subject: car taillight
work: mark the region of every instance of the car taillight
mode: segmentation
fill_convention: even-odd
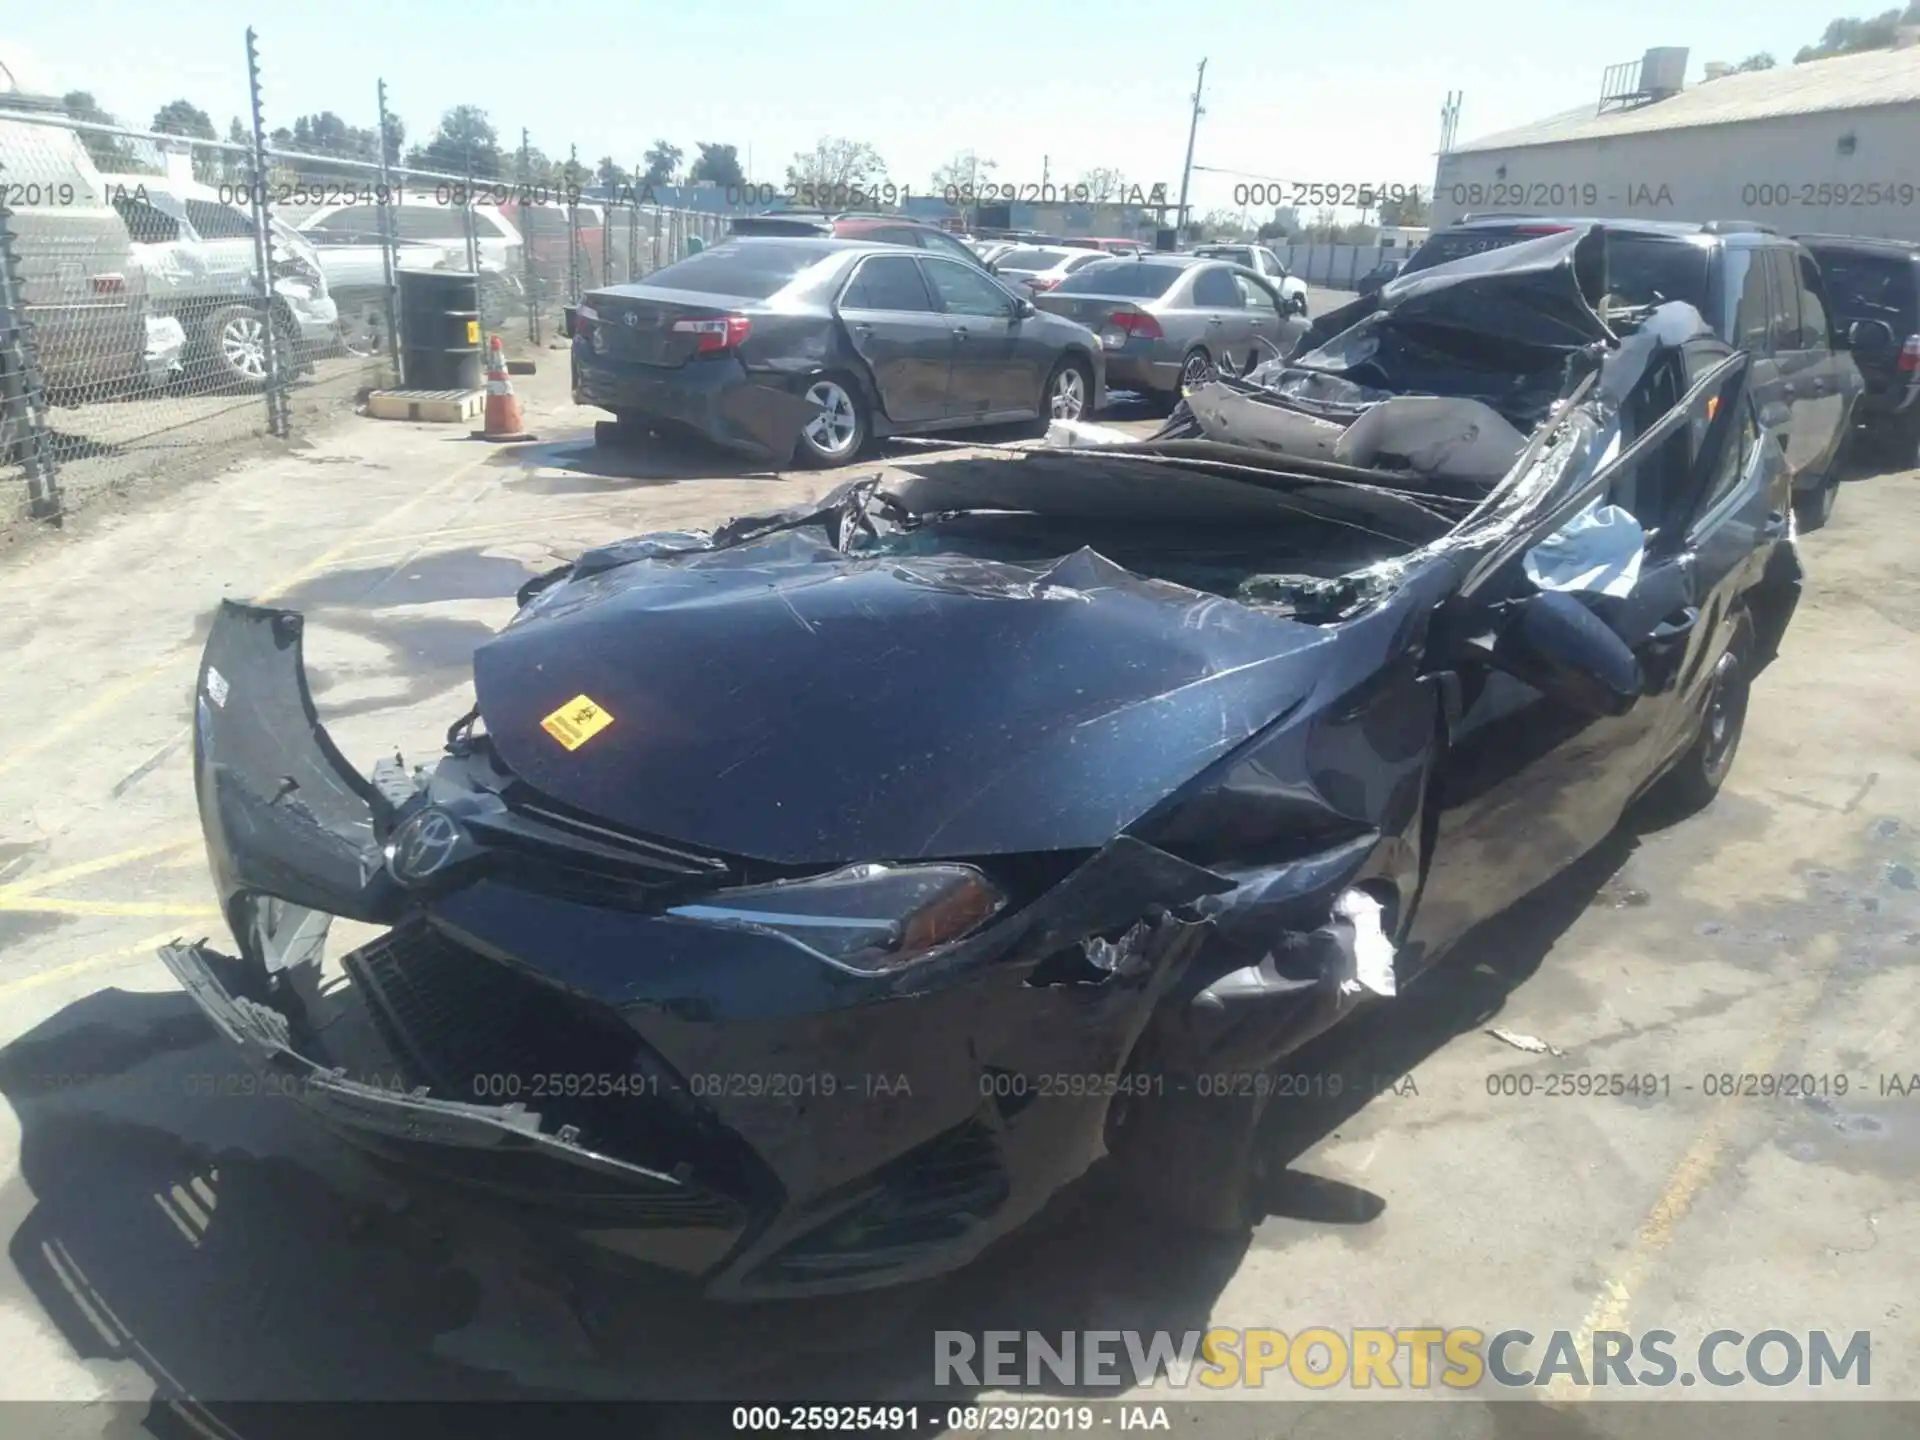
[[[1898,370],[1903,373],[1920,372],[1920,334],[1909,335],[1904,343],[1898,359]]]
[[[590,337],[593,326],[596,322],[598,317],[592,310],[582,307],[576,311],[574,322],[574,335],[582,337]]]
[[[1157,321],[1151,314],[1135,311],[1131,312],[1117,312],[1108,319],[1110,325],[1127,333],[1131,338],[1148,339],[1164,339],[1164,333]]]
[[[739,314],[707,319],[684,319],[675,321],[671,328],[675,334],[691,334],[697,336],[695,354],[720,352],[734,348],[744,342],[750,332],[750,319]]]
[[[122,294],[127,292],[127,280],[123,274],[114,273],[91,276],[91,290],[97,294]]]
[[[1034,276],[1028,280],[1029,286],[1036,291],[1045,291],[1053,289],[1061,282],[1059,277]]]

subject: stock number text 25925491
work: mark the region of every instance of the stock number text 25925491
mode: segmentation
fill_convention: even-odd
[[[1419,186],[1412,183],[1378,183],[1285,181],[1239,183],[1234,187],[1233,200],[1236,206],[1351,206],[1369,208],[1385,203],[1406,203],[1418,198]]]

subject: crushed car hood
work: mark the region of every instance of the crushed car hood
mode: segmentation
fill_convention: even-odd
[[[1190,777],[1308,696],[1329,631],[1129,572],[1088,549],[1043,566],[960,558],[852,558],[813,533],[787,530],[728,547],[631,561],[552,586],[474,656],[479,712],[498,755],[520,779],[554,801],[627,830],[768,862],[801,865],[1097,848]],[[572,749],[541,723],[575,702],[591,701],[604,724],[584,739],[561,723]]]

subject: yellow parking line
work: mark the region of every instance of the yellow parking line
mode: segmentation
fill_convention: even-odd
[[[1638,1231],[1626,1257],[1605,1282],[1575,1339],[1575,1354],[1589,1355],[1595,1333],[1625,1330],[1631,1301],[1693,1205],[1714,1177],[1727,1150],[1741,1102],[1722,1098],[1675,1166]],[[1832,953],[1815,973],[1801,966],[1801,986],[1788,1000],[1738,1070],[1743,1074],[1772,1074],[1790,1038],[1803,1030],[1839,953],[1829,940]],[[1593,1387],[1579,1385],[1556,1373],[1548,1388],[1549,1400],[1590,1399]]]
[[[86,730],[100,717],[193,654],[192,646],[179,646],[140,671],[115,684],[78,709],[65,712],[59,722],[41,730],[36,737],[0,756],[0,776],[6,775],[30,759]],[[430,486],[263,591],[254,593],[254,602],[267,605],[328,568],[354,548],[422,504],[445,493],[487,461],[488,456],[480,456],[461,465],[437,483]]]
[[[203,901],[187,902],[135,902],[101,901],[38,896],[8,897],[0,896],[0,913],[38,913],[93,917],[219,917],[219,911]]]
[[[185,852],[198,843],[200,836],[183,832],[180,837],[164,842],[113,853],[96,859],[29,875],[24,879],[0,886],[0,902],[37,893],[65,883],[143,860]]]
[[[41,971],[10,981],[0,983],[0,998],[50,984],[80,974],[109,967],[131,959],[143,953],[150,953],[179,936],[179,929],[171,929],[123,948]]]

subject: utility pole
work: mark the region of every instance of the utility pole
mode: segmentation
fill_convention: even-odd
[[[1043,202],[1047,195],[1050,170],[1049,156],[1043,154],[1043,171],[1041,187]]]
[[[1190,177],[1193,166],[1193,158],[1198,119],[1204,111],[1201,105],[1207,60],[1203,58],[1198,67],[1198,77],[1194,94],[1185,162],[1183,169],[1178,212],[1176,218],[1176,238],[1179,231],[1186,228],[1186,220]]]

